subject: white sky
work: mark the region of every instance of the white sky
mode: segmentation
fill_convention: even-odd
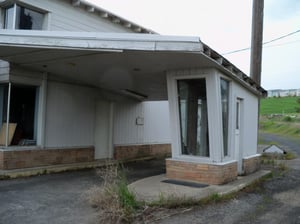
[[[163,35],[199,36],[202,41],[221,54],[251,46],[252,0],[186,0],[184,1],[176,0],[87,0],[103,8],[140,25],[153,30]],[[278,41],[265,45],[263,51],[262,74],[262,86],[266,89],[281,89],[300,88],[300,31],[298,33]],[[264,17],[264,42],[287,34],[295,31],[300,30],[300,0],[265,0]],[[250,54],[250,50],[224,56],[247,74],[249,74]]]

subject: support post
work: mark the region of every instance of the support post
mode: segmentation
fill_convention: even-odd
[[[8,144],[9,138],[9,128],[10,112],[10,106],[11,90],[11,84],[9,81],[8,91],[7,104],[7,108],[6,123],[6,131],[5,146],[8,147],[9,143]]]
[[[261,72],[262,56],[262,52],[263,30],[263,18],[264,0],[253,0],[252,24],[252,30],[251,49],[251,53],[250,72],[250,76],[259,86],[261,83]]]

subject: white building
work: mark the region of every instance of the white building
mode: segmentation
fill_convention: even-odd
[[[235,179],[238,173],[249,173],[255,171],[259,164],[259,154],[257,154],[257,134],[258,98],[267,93],[235,66],[195,37],[162,36],[98,7],[81,0],[71,1],[46,0],[42,1],[26,0],[14,1],[0,1],[2,30],[0,30],[0,56],[2,60],[0,68],[0,105],[2,109],[0,141],[3,145],[0,154],[0,169],[10,169],[111,158],[122,159],[155,154],[168,154],[171,142],[172,156],[167,161],[167,176],[171,178],[187,179],[216,184],[224,183]]]
[[[284,90],[280,89],[275,89],[271,90],[268,90],[268,97],[283,97],[296,96],[300,96],[300,89],[288,89]]]

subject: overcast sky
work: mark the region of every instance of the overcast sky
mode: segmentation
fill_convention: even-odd
[[[150,0],[88,0],[103,8],[140,25],[153,30],[161,34],[168,35],[199,36],[202,41],[221,54],[249,47],[251,42],[252,0]],[[262,86],[266,89],[281,89],[300,88],[300,31],[299,32],[277,41],[264,45],[263,52],[262,79]],[[300,30],[300,4],[300,0],[265,0],[264,17],[264,42],[277,38],[296,31]],[[249,73],[250,55],[250,51],[248,50],[232,54],[225,54],[224,56],[248,75]]]

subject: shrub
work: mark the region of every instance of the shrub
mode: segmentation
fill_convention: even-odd
[[[293,119],[289,116],[285,116],[283,119],[283,121],[287,122],[291,122]]]
[[[98,171],[98,174],[103,181],[102,186],[95,186],[90,189],[86,192],[86,196],[89,202],[94,208],[98,208],[100,213],[100,223],[130,223],[133,219],[137,209],[139,208],[139,204],[136,200],[134,193],[130,191],[127,186],[127,180],[125,174],[121,170],[119,166],[108,164],[105,168]]]

